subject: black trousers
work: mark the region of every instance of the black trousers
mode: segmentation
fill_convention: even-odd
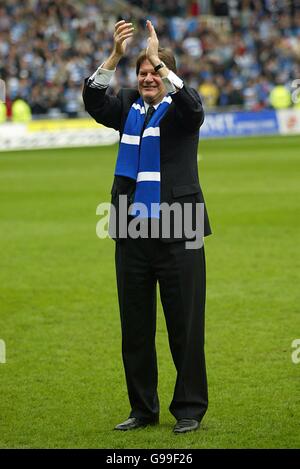
[[[115,260],[122,333],[122,354],[131,409],[130,417],[136,417],[154,420],[159,416],[159,401],[157,391],[158,374],[155,343],[156,321],[156,286],[158,281],[167,328],[170,348],[177,373],[177,378],[173,398],[169,408],[176,419],[185,418],[202,419],[207,409],[208,401],[206,371],[204,349],[204,323],[206,280],[204,246],[200,249],[185,250],[185,242],[164,243],[158,239],[127,238],[116,242]]]

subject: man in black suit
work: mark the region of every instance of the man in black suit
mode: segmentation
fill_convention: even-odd
[[[167,236],[164,232],[161,214],[139,219],[140,227],[149,228],[149,237],[132,237],[128,231],[126,236],[120,234],[120,226],[115,226],[113,230],[116,247],[115,257],[118,293],[122,331],[122,353],[131,411],[128,419],[114,428],[118,430],[129,430],[155,424],[159,422],[159,402],[157,392],[157,365],[155,343],[156,317],[156,284],[159,283],[161,299],[167,326],[170,348],[177,373],[177,378],[170,410],[177,421],[173,431],[179,434],[198,429],[208,405],[206,371],[204,349],[204,317],[206,284],[205,259],[203,241],[197,248],[187,249],[187,239],[198,239],[196,232],[200,230],[197,215],[201,205],[203,217],[201,238],[211,233],[208,218],[198,177],[197,154],[200,127],[205,117],[200,98],[196,91],[185,86],[183,82],[176,74],[176,63],[171,51],[159,48],[159,42],[154,27],[149,20],[146,25],[148,34],[147,49],[141,52],[136,63],[138,90],[121,89],[116,97],[107,92],[108,85],[119,61],[125,53],[128,39],[135,33],[132,24],[122,20],[115,24],[113,53],[85,83],[83,97],[86,109],[95,120],[120,132],[120,146],[112,192],[112,202],[119,216],[124,209],[120,202],[120,195],[126,200],[125,208],[128,228],[138,215],[131,210],[140,193],[141,200],[158,197],[161,204],[177,204],[181,210],[188,204],[191,208],[189,220],[194,238],[186,234],[184,218],[178,224],[172,216],[168,218]],[[139,166],[148,158],[148,165],[156,164],[155,171],[140,171],[132,176],[128,170],[135,147]],[[157,232],[151,224],[155,217],[158,222]],[[148,137],[146,151],[144,143]],[[159,122],[155,127],[151,122]]]

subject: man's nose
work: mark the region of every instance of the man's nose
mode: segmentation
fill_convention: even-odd
[[[151,73],[148,73],[145,79],[145,81],[150,82],[153,80],[152,75]]]

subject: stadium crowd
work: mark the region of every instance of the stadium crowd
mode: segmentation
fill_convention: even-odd
[[[82,2],[78,0],[0,0],[0,78],[6,82],[8,117],[11,111],[11,103],[20,98],[29,104],[32,114],[39,115],[63,113],[71,117],[79,116],[84,111],[81,94],[83,78],[90,75],[101,64],[111,51],[113,25],[120,17],[131,20],[134,24],[136,33],[129,47],[127,56],[120,62],[112,87],[116,89],[120,86],[135,86],[135,58],[140,49],[146,45],[145,20],[150,17],[156,28],[161,46],[171,48],[175,53],[178,65],[178,74],[189,85],[199,90],[208,109],[220,106],[237,106],[245,109],[256,110],[273,107],[288,107],[293,105],[291,98],[293,81],[300,77],[300,6],[298,1],[284,0],[237,0],[233,2],[212,1],[132,0],[126,2],[89,0]]]

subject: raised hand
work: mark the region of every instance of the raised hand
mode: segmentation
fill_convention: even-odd
[[[154,27],[151,21],[147,19],[146,25],[149,35],[147,42],[146,54],[147,58],[151,61],[158,58],[158,53],[159,41]]]
[[[125,20],[121,20],[115,24],[114,41],[114,53],[119,56],[123,56],[125,54],[127,43],[127,39],[131,38],[133,35],[134,28],[131,23],[126,22]]]

